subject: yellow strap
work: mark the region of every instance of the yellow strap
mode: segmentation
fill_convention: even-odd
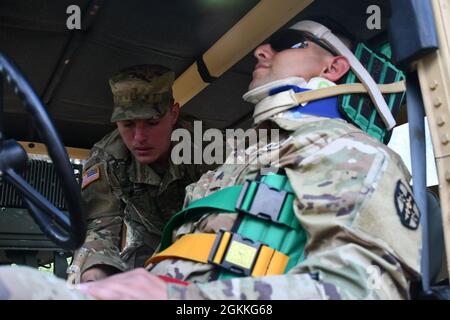
[[[231,237],[231,234],[227,232],[225,233],[224,233],[214,258],[213,261],[214,263],[219,264],[221,263],[222,259],[225,254],[227,248],[229,244],[229,241]]]
[[[368,93],[366,88],[363,84],[357,83],[355,84],[345,84],[339,85],[297,93],[295,95],[298,104],[299,104],[311,101],[339,95],[345,94]],[[379,84],[378,86],[382,94],[388,94],[402,92],[406,91],[406,86],[404,81],[400,81],[395,83],[385,84]]]
[[[216,234],[188,234],[176,241],[169,247],[146,261],[145,266],[151,263],[156,263],[166,259],[184,259],[203,263],[207,264],[217,236]],[[269,275],[274,275],[283,274],[288,262],[289,257],[282,253],[264,245],[261,248],[251,275],[255,277]],[[231,233],[225,232],[223,236],[213,259],[214,263],[219,264],[223,259],[227,248],[230,245]]]
[[[213,246],[215,239],[216,234],[187,234],[175,242],[170,246],[166,249],[150,258],[146,261],[145,266],[151,263],[156,263],[166,259],[173,258],[177,259],[178,258],[186,259],[204,263],[208,263],[209,254]]]
[[[254,268],[252,272],[252,276],[256,277],[260,276],[269,275],[276,275],[283,274],[288,263],[289,257],[282,253],[278,251],[266,246],[262,246],[261,250]]]

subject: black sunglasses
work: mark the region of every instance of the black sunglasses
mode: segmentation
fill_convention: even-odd
[[[275,33],[272,37],[269,38],[268,43],[271,45],[272,49],[278,52],[288,49],[299,48],[308,48],[308,41],[313,42],[329,52],[334,55],[337,53],[319,39],[314,36],[298,30],[291,29],[287,29],[280,32]]]

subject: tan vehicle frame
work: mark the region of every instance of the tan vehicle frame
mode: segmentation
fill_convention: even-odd
[[[442,222],[444,233],[446,256],[450,258],[450,0],[431,0],[434,14],[440,49],[417,62],[417,68],[424,105],[432,140],[436,164],[438,173],[439,189],[439,193],[442,211]],[[447,260],[447,269],[450,275],[450,264]]]

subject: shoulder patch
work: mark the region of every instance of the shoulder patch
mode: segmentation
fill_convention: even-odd
[[[81,188],[83,190],[89,185],[93,182],[99,179],[100,179],[100,170],[99,165],[98,165],[91,168],[84,172],[82,179],[82,183]]]
[[[414,200],[413,196],[405,184],[399,179],[396,186],[394,198],[395,204],[396,209],[402,224],[407,228],[411,230],[417,230],[419,226],[420,220],[420,213],[418,208]]]

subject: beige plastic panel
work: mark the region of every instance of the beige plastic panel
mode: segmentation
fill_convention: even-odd
[[[18,143],[23,147],[28,154],[48,156],[48,153],[46,148],[44,144],[24,141],[19,141]],[[88,158],[90,150],[86,149],[66,147],[66,150],[68,154],[70,159],[86,160]]]

